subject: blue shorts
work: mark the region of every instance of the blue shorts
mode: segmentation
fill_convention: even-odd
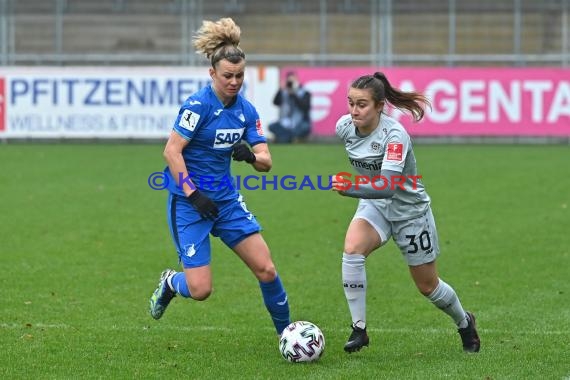
[[[167,208],[169,229],[180,260],[185,268],[190,268],[204,266],[210,264],[211,258],[211,251],[209,234],[219,238],[231,249],[247,237],[260,231],[261,227],[251,212],[248,211],[242,196],[240,195],[234,200],[216,202],[219,208],[218,218],[214,221],[203,218],[185,197],[169,193]]]

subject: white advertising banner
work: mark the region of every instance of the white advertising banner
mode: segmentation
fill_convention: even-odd
[[[180,107],[188,96],[211,82],[207,67],[183,67],[179,68],[159,67],[70,67],[53,67],[19,68],[0,68],[0,138],[167,138]],[[256,106],[261,118],[264,128],[277,117],[277,109],[272,103],[273,96],[279,85],[279,72],[277,68],[247,67],[246,77],[242,91],[245,97]]]

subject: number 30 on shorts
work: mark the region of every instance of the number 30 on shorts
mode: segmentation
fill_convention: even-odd
[[[406,253],[412,254],[417,253],[420,248],[427,254],[431,252],[432,245],[430,237],[428,231],[423,230],[418,236],[414,235],[405,235],[409,240],[409,244],[410,248]]]

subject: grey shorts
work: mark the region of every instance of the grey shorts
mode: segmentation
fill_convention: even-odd
[[[353,219],[364,219],[376,230],[380,237],[383,245],[392,237],[403,255],[409,266],[416,266],[434,261],[440,253],[437,230],[431,208],[428,207],[427,211],[422,215],[409,220],[397,221],[390,221],[386,219],[373,200],[361,199],[359,203],[358,207]]]

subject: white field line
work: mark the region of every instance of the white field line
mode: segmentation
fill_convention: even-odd
[[[10,330],[23,329],[35,330],[33,329],[92,330],[119,331],[141,331],[153,329],[164,330],[191,331],[224,331],[229,332],[250,329],[245,327],[240,328],[220,326],[176,326],[168,324],[157,324],[152,321],[147,325],[138,326],[132,325],[89,326],[81,325],[78,327],[66,324],[61,324],[31,323],[31,326],[25,324],[9,323],[0,323],[0,329],[8,329]],[[375,332],[393,334],[407,334],[409,335],[421,333],[436,334],[445,334],[451,332],[455,333],[453,326],[448,329],[437,328],[425,328],[421,329],[411,328],[379,328],[369,327],[368,332]],[[570,330],[549,330],[525,331],[517,330],[516,335],[570,335]],[[502,335],[512,333],[508,330],[484,329],[478,329],[481,333]],[[272,327],[267,326],[262,328],[263,330],[272,331]],[[331,330],[323,329],[323,333]]]

